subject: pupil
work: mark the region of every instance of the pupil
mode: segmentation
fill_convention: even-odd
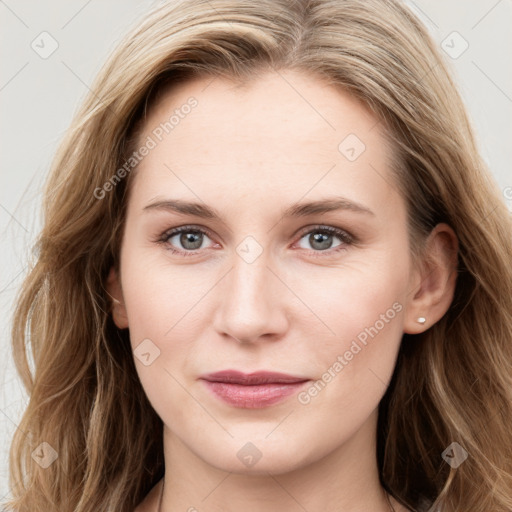
[[[311,235],[312,239],[310,242],[313,248],[314,246],[315,248],[315,244],[319,243],[320,247],[317,246],[318,249],[323,250],[327,249],[331,246],[332,242],[330,239],[331,235],[330,234],[318,233],[313,234],[315,235]],[[326,240],[329,240],[329,242],[326,242]]]

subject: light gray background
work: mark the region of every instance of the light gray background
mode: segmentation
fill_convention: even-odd
[[[136,0],[46,0],[42,1],[14,0],[0,0],[0,49],[2,62],[0,79],[1,139],[0,233],[2,244],[0,255],[0,349],[2,356],[0,360],[0,503],[9,495],[7,462],[9,444],[27,401],[27,397],[15,372],[10,352],[9,334],[13,300],[25,274],[29,248],[40,227],[39,211],[41,195],[41,186],[56,148],[95,75],[118,40],[155,1]],[[503,193],[503,200],[512,208],[512,174],[510,164],[512,160],[512,0],[480,0],[471,2],[448,0],[406,1],[426,24],[439,45],[453,47],[452,52],[461,50],[463,41],[452,32],[457,32],[470,46],[457,59],[446,55],[467,106],[477,134],[482,154],[489,165]],[[53,55],[43,58],[31,47],[32,43],[49,48],[50,40],[40,41],[45,30],[59,43]]]

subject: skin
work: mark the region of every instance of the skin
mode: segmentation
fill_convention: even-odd
[[[413,265],[407,233],[405,202],[394,186],[387,164],[390,154],[377,119],[361,103],[317,78],[290,71],[262,74],[243,89],[222,78],[198,79],[170,88],[149,112],[141,142],[192,95],[199,103],[139,164],[130,195],[120,257],[120,275],[111,269],[107,289],[115,300],[112,315],[118,328],[129,328],[133,350],[146,338],[161,352],[147,367],[135,356],[138,375],[149,399],[164,425],[165,484],[161,511],[290,512],[312,510],[355,512],[390,510],[378,478],[376,455],[377,408],[392,375],[403,333],[419,333],[429,328],[445,314],[454,296],[457,238],[449,226],[440,223],[432,232],[426,244],[431,263]],[[233,408],[216,398],[198,378],[205,373],[227,369],[280,371],[318,381],[366,327],[372,326],[397,302],[401,308],[307,405],[296,396],[264,409]],[[283,219],[282,212],[290,205],[337,195],[366,206],[374,214],[345,210]],[[223,218],[209,219],[146,205],[171,198],[194,201],[214,207]],[[207,230],[199,249],[177,234],[164,243],[156,241],[164,231],[186,225]],[[367,149],[351,162],[337,148],[348,134],[356,134]],[[316,225],[337,227],[356,237],[353,244],[328,233],[325,246],[313,239]],[[247,236],[252,236],[264,251],[250,264],[236,250]],[[249,468],[236,455],[248,441],[258,448],[262,458]],[[161,480],[135,512],[157,511]],[[190,257],[171,253],[169,247],[182,252],[196,252]],[[392,500],[396,512],[407,510]],[[417,322],[418,316],[428,319],[424,325]]]

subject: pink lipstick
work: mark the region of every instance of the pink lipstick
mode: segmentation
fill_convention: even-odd
[[[229,405],[240,408],[254,409],[267,407],[281,402],[299,390],[309,379],[276,372],[261,371],[247,374],[234,370],[226,370],[205,375],[200,378],[214,395]]]

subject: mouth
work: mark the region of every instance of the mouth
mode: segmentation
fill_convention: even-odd
[[[200,379],[205,385],[217,398],[233,407],[251,409],[258,409],[270,406],[282,402],[300,390],[310,379],[282,373],[263,371],[247,374],[234,370],[226,370],[201,376]]]

